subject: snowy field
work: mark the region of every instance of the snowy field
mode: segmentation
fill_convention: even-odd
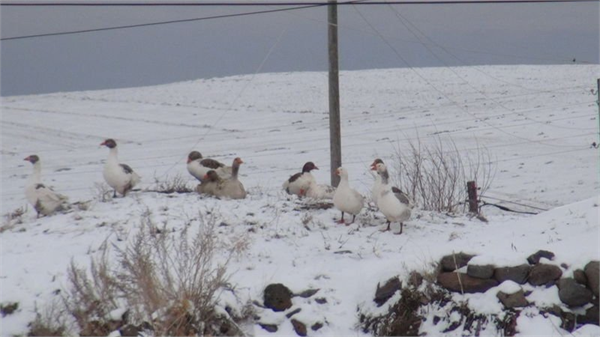
[[[338,210],[301,210],[302,202],[282,192],[281,183],[311,160],[321,169],[313,172],[318,182],[329,183],[329,129],[326,73],[282,73],[209,79],[151,87],[2,98],[2,211],[4,215],[26,205],[24,189],[32,165],[22,159],[36,153],[42,160],[42,181],[74,201],[91,201],[89,209],[37,219],[30,206],[22,223],[0,233],[2,258],[0,278],[0,302],[19,302],[20,311],[0,319],[2,337],[25,333],[36,308],[53,299],[55,290],[66,287],[66,269],[72,260],[84,266],[105,241],[122,247],[137,230],[143,214],[149,214],[153,222],[177,231],[187,225],[200,226],[199,216],[209,211],[220,219],[219,235],[225,244],[241,238],[250,242],[246,252],[234,258],[229,267],[241,303],[262,297],[262,291],[269,283],[283,283],[294,292],[316,287],[328,303],[318,306],[296,297],[293,304],[304,309],[297,316],[308,322],[327,322],[314,336],[359,336],[357,309],[378,311],[372,300],[377,283],[396,275],[405,278],[411,270],[426,270],[443,255],[463,251],[521,261],[541,248],[555,252],[557,258],[552,263],[569,265],[566,275],[593,259],[600,259],[598,230],[599,150],[591,145],[598,142],[598,113],[596,83],[600,70],[597,65],[568,65],[560,66],[500,66],[353,71],[340,73],[343,166],[349,171],[351,185],[368,197],[373,181],[368,165],[380,156],[396,174],[394,149],[407,150],[407,141],[427,143],[450,138],[462,154],[477,153],[483,145],[490,152],[496,173],[484,200],[538,215],[502,212],[490,206],[482,208],[488,223],[460,215],[437,214],[416,209],[400,236],[378,230],[386,224],[380,213],[364,209],[353,226],[336,225]],[[228,164],[237,156],[245,160],[239,175],[250,195],[244,200],[218,200],[193,194],[164,194],[142,191],[181,174],[192,188],[196,184],[186,170],[186,155],[194,149]],[[99,202],[97,185],[103,182],[102,169],[109,150],[98,145],[106,138],[117,139],[120,161],[128,164],[142,176],[141,191],[107,202]],[[519,318],[519,335],[565,335],[553,320],[532,312]],[[487,313],[497,313],[502,309],[494,293],[469,295],[472,308]],[[529,301],[560,304],[556,290],[532,291]],[[262,313],[265,318],[280,324],[279,335],[295,335],[291,324],[281,315]],[[584,326],[574,335],[600,335],[599,327]],[[439,334],[443,327],[425,324],[420,328],[430,336]],[[246,327],[247,333],[259,336],[272,334],[255,325]],[[486,330],[489,336],[499,332]]]

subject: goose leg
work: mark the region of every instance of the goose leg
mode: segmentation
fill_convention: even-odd
[[[351,223],[349,224],[353,224],[355,220],[356,216],[357,215],[353,215],[353,218]]]
[[[115,188],[113,191],[113,198],[116,198],[117,197],[117,193]]]
[[[400,226],[401,226],[400,232],[394,234],[398,235],[402,234],[403,230],[403,222],[400,222]]]
[[[385,231],[389,231],[390,229],[390,223],[391,225],[390,221],[387,221],[387,225],[386,229],[380,229],[380,231],[385,232]]]
[[[338,222],[338,223],[343,224],[345,223],[344,218],[344,213],[342,210],[341,214],[341,218]]]

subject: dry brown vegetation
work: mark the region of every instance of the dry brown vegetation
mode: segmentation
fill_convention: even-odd
[[[68,270],[69,286],[63,298],[64,312],[74,320],[73,330],[84,336],[106,335],[118,329],[122,335],[136,335],[143,330],[150,330],[155,335],[187,336],[198,335],[244,335],[243,331],[238,327],[237,322],[244,319],[233,314],[236,310],[217,309],[220,294],[224,291],[234,292],[228,281],[227,264],[231,257],[217,258],[219,244],[215,232],[215,218],[204,219],[201,215],[201,229],[194,235],[190,234],[188,225],[178,233],[156,229],[147,213],[142,220],[140,229],[125,249],[103,246],[100,255],[92,259],[89,269],[72,263]],[[53,316],[40,315],[36,329],[43,331],[43,323],[52,320]]]

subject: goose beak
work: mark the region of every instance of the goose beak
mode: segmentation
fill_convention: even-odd
[[[192,160],[188,158],[187,161],[188,165]]]
[[[336,169],[336,175],[340,176],[338,175],[340,175],[340,170],[338,169]]]
[[[105,146],[106,145],[106,141],[104,141],[99,145],[101,146]]]
[[[371,165],[371,170],[376,171],[377,169],[375,165]]]
[[[205,174],[202,179],[203,180],[208,180],[208,174]]]
[[[315,164],[314,169],[319,170],[319,169]]]
[[[29,156],[25,158],[24,157],[24,161],[30,161],[30,156]]]

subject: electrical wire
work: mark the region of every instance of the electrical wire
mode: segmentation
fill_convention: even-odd
[[[331,1],[270,1],[226,2],[228,1],[216,2],[212,1],[202,2],[187,1],[181,2],[146,2],[140,1],[136,2],[118,1],[113,2],[91,1],[87,2],[67,1],[62,1],[45,2],[41,1],[19,2],[6,2],[0,3],[1,6],[23,7],[38,6],[51,6],[55,7],[70,6],[103,7],[108,6],[112,7],[119,6],[129,7],[146,6],[170,7],[181,6],[185,7],[196,6],[224,6],[228,7],[235,6],[299,6],[303,5],[320,6],[325,6],[332,5]],[[497,4],[516,3],[547,3],[598,2],[598,0],[435,0],[413,1],[409,0],[405,1],[366,1],[362,0],[359,5],[385,5],[389,4],[402,5],[429,5],[452,4]],[[334,4],[339,6],[350,5],[354,3],[353,1],[345,1],[339,2],[335,1]]]
[[[465,113],[476,119],[479,119],[474,114],[468,111],[468,109],[457,102],[450,97],[444,92],[436,86],[434,85],[410,64],[394,47],[371,23],[356,7],[354,7],[356,11],[359,15],[367,24],[373,31],[377,33],[382,40],[406,66],[424,81],[428,85],[443,96],[445,98],[459,108]],[[525,137],[518,136],[505,131],[502,129],[484,120],[480,120],[484,123],[500,132],[505,134],[511,137],[514,137],[544,145],[552,147],[561,147],[561,145],[544,143],[543,141],[534,141],[529,139]]]
[[[331,5],[331,2],[287,2],[273,3],[269,2],[239,3],[199,2],[195,3],[189,2],[176,2],[152,3],[130,2],[91,2],[87,3],[69,2],[54,2],[50,3],[32,2],[28,3],[14,2],[8,2],[0,3],[0,6],[9,7],[70,6],[80,6],[93,7],[108,6],[113,7],[120,6],[124,7],[149,6],[168,6],[172,7],[181,6],[282,6],[295,6],[295,7],[256,11],[194,18],[173,20],[127,25],[69,31],[26,35],[0,38],[0,41],[10,41],[35,38],[77,34],[144,27],[218,19],[238,17],[306,9]],[[529,3],[575,3],[598,2],[600,0],[450,0],[418,1],[377,1],[356,0],[352,1],[338,2],[335,5],[386,5],[390,4],[403,5],[421,5],[476,4],[509,4],[514,3],[518,4]]]

